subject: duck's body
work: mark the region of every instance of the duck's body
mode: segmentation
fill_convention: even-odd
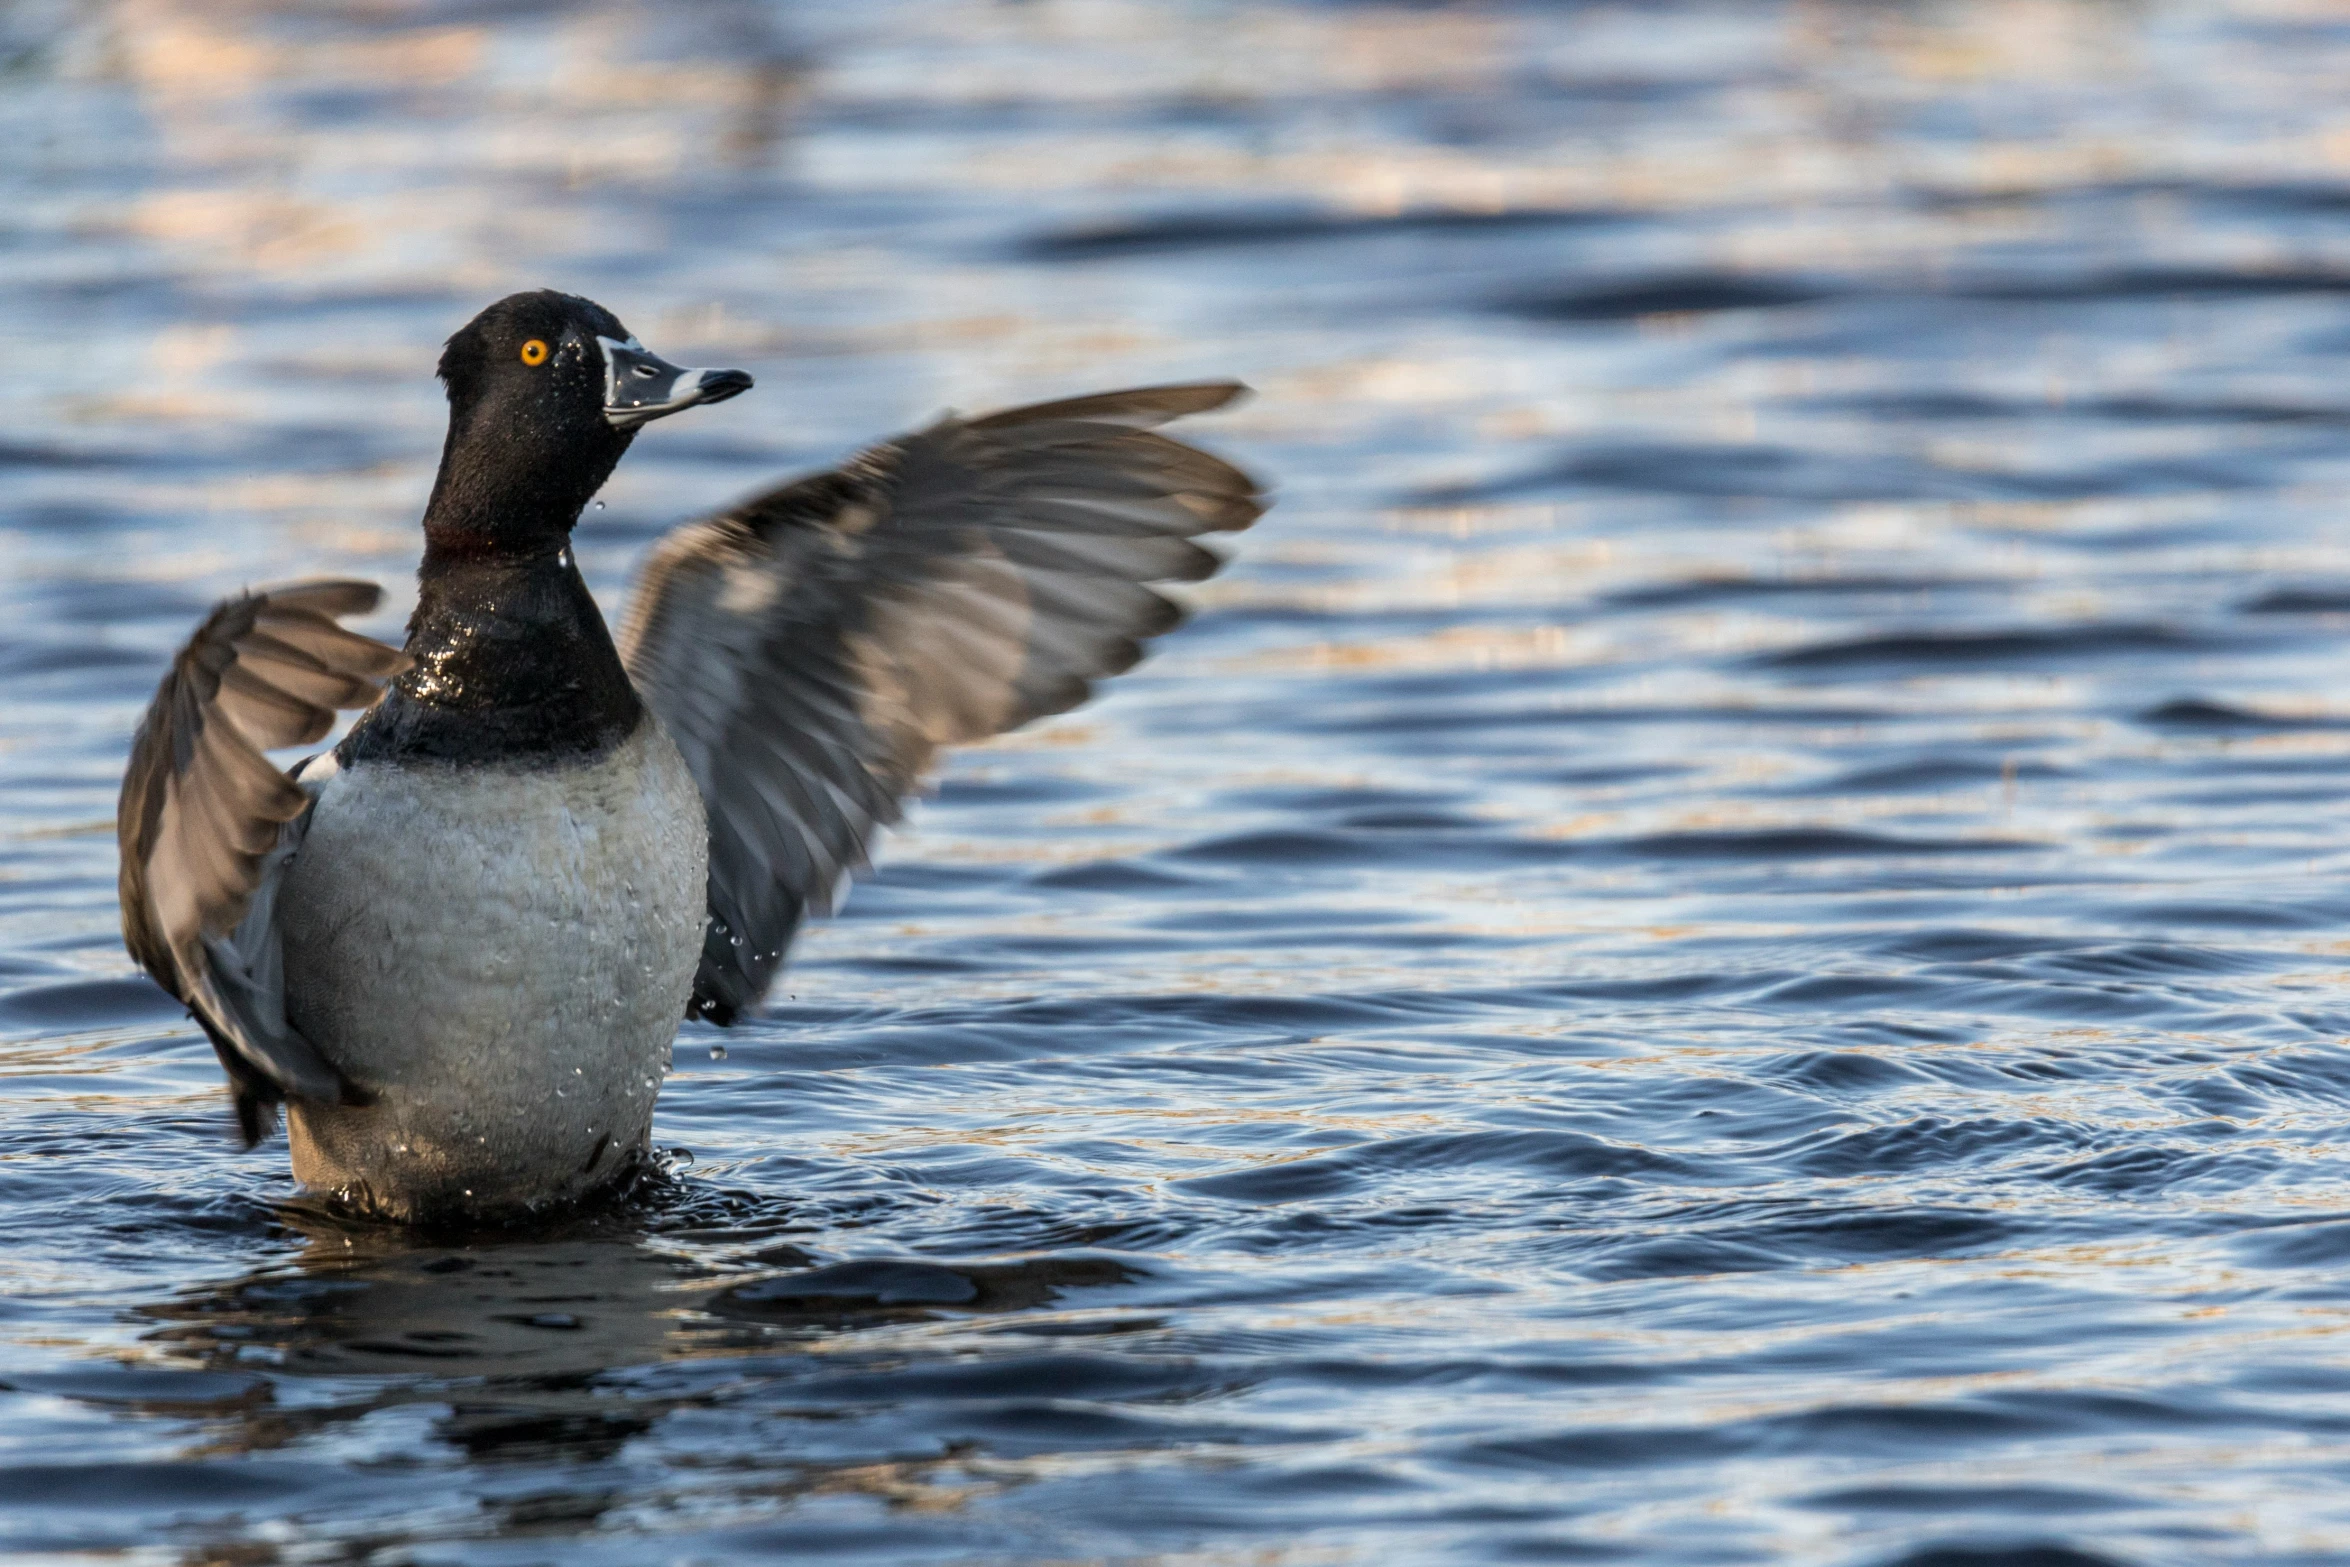
[[[222,604],[173,666],[136,740],[120,809],[126,943],[151,974],[189,1004],[226,1066],[249,1140],[288,1102],[294,1171],[304,1185],[397,1220],[508,1216],[589,1195],[637,1166],[680,1020],[730,1021],[766,991],[805,909],[825,901],[937,749],[1071,706],[1176,616],[1144,582],[1205,576],[1216,564],[1189,536],[1248,524],[1260,509],[1245,475],[1145,427],[1234,396],[1231,385],[1144,389],[943,424],[675,533],[655,551],[617,647],[570,556],[568,531],[644,421],[746,389],[740,371],[681,371],[650,356],[601,306],[542,293],[502,300],[453,338],[442,366],[453,408],[406,647],[397,654],[333,624],[377,601],[368,584],[310,583]],[[369,709],[333,753],[281,775],[260,752],[322,736],[336,707]]]
[[[501,1206],[531,1208],[579,1197],[634,1166],[645,1145],[655,1101],[692,988],[706,924],[707,826],[699,793],[675,746],[648,712],[629,736],[595,756],[466,765],[430,760],[362,760],[325,779],[281,895],[289,1021],[325,1055],[372,1086],[370,1105],[293,1103],[289,1119],[294,1173],[304,1184],[399,1218],[466,1208],[494,1192]]]

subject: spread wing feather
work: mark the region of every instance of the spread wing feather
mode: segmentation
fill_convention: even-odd
[[[1221,565],[1194,537],[1248,527],[1265,505],[1255,481],[1235,466],[1154,432],[1152,425],[1226,405],[1245,390],[1232,382],[1131,389],[944,422],[669,534],[649,555],[630,602],[619,644],[636,686],[680,748],[710,811],[710,923],[692,1010],[722,1023],[761,1000],[807,908],[826,908],[942,747],[984,738],[1083,702],[1095,680],[1128,668],[1181,615],[1150,583],[1204,580]]]
[[[315,742],[330,730],[337,710],[372,704],[386,679],[408,667],[407,655],[339,627],[337,618],[373,610],[381,596],[373,583],[327,580],[263,590],[218,605],[173,662],[138,729],[118,805],[119,881],[126,947],[162,987],[187,1005],[214,1044],[233,1085],[241,1128],[250,1142],[267,1130],[271,1108],[289,1096],[349,1101],[359,1092],[287,1021],[275,902],[284,865],[298,847],[312,793],[262,755],[267,749]]]

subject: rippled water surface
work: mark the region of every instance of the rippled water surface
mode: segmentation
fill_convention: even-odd
[[[31,1561],[622,1564],[719,1561],[2167,1563],[2350,1559],[2350,376],[2350,15],[2302,2],[1424,6],[940,0],[847,7],[15,0],[0,20],[0,1556]],[[673,1171],[629,1206],[526,1240],[418,1238],[346,1225],[296,1200],[281,1143],[238,1153],[209,1047],[120,950],[109,817],[126,737],[167,656],[209,601],[246,583],[330,571],[392,583],[397,632],[440,431],[437,342],[490,297],[539,284],[594,294],[674,358],[750,367],[758,393],[647,434],[579,535],[584,565],[615,606],[635,554],[669,522],[934,414],[1151,379],[1238,373],[1261,395],[1196,435],[1272,479],[1280,500],[1158,656],[1087,709],[962,756],[749,1027],[685,1030],[655,1132]]]

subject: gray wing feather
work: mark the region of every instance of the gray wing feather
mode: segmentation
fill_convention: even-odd
[[[703,794],[711,820],[710,930],[694,994],[693,1011],[724,1023],[762,998],[806,909],[826,910],[943,746],[985,738],[1083,702],[1095,680],[1128,668],[1180,612],[1149,583],[1204,580],[1222,564],[1195,536],[1246,528],[1265,507],[1257,482],[1238,468],[1149,427],[1229,403],[1245,389],[1228,382],[1115,391],[939,424],[670,534],[647,557],[621,630],[621,654],[642,695],[678,745]]]
[[[249,1142],[266,1130],[270,1108],[289,1096],[346,1101],[359,1092],[287,1022],[276,902],[284,866],[298,849],[313,793],[266,760],[265,750],[313,742],[328,733],[337,710],[372,704],[386,679],[408,667],[407,655],[339,627],[337,618],[374,609],[381,590],[363,581],[316,581],[248,594],[217,606],[172,664],[137,732],[118,805],[121,902],[127,948],[162,987],[187,1004],[215,1046],[234,1088],[240,1123]]]

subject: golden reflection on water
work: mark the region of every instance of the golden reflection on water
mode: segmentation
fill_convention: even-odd
[[[2178,190],[2340,179],[2350,118],[2260,26],[2331,19],[2321,6],[2245,4],[2237,34],[2125,3],[1728,6],[1664,30],[1637,7],[1518,14],[1480,8],[925,3],[875,21],[765,6],[606,3],[485,13],[120,0],[71,60],[132,103],[116,187],[77,191],[76,233],[137,303],[34,434],[98,459],[23,492],[128,517],[94,566],[79,535],[10,540],[7,566],[213,594],[287,563],[405,579],[440,429],[436,344],[480,300],[515,286],[593,286],[657,347],[753,360],[763,395],[643,442],[581,546],[606,594],[656,525],[929,414],[1128,379],[1243,372],[1264,395],[1203,438],[1278,459],[1283,504],[1198,599],[1203,624],[1101,705],[971,758],[890,851],[919,874],[876,914],[812,933],[775,1026],[667,1101],[706,1154],[691,1201],[742,1201],[688,1240],[649,1225],[494,1246],[402,1240],[293,1208],[265,1241],[220,1204],[264,1177],[193,1141],[216,1096],[201,1043],[181,1024],[11,1041],[0,1076],[47,1080],[25,1111],[75,1127],[154,1127],[167,1214],[230,1224],[172,1284],[109,1285],[107,1328],[10,1340],[173,1367],[267,1370],[330,1392],[186,1412],[197,1454],[407,1441],[460,1469],[612,1462],[662,1421],[784,1382],[804,1360],[984,1361],[1011,1330],[1132,1331],[1155,1364],[1232,1359],[1162,1399],[1247,1412],[1250,1375],[1344,1411],[1295,1451],[1441,1470],[1484,1428],[1660,1430],[2174,1387],[2275,1347],[2317,1369],[2340,1360],[2325,1263],[2253,1266],[2216,1226],[2330,1215],[2333,1100],[2238,1090],[2325,1058],[2350,980],[2331,935],[2194,925],[2185,945],[2282,968],[2144,975],[2183,901],[2326,908],[2321,795],[2253,809],[2226,797],[2253,768],[2280,791],[2350,750],[2323,661],[2189,645],[2167,663],[1871,663],[1844,644],[1938,620],[2001,632],[2201,622],[2247,582],[2350,575],[2330,468],[2261,490],[2204,472],[2143,494],[1996,481],[2244,451],[2244,422],[2095,415],[2102,400],[2230,397],[2290,420],[2336,409],[2325,287],[2228,320],[2182,308],[2100,336],[2092,307],[1982,312],[1981,339],[1907,362],[1885,348],[2000,257],[2314,269],[2278,225],[2211,222]],[[987,1275],[969,1312],[784,1308],[739,1292],[809,1268],[794,1235],[838,1252],[1088,1246],[1119,1221],[1168,1276],[1344,1274],[1334,1298],[1184,1302],[1163,1345],[1110,1276]],[[772,1512],[793,1497],[851,1494],[915,1515],[985,1511],[1031,1479],[1251,1460],[1222,1434],[1154,1456],[1109,1438],[1026,1457],[911,1456],[895,1434],[840,1462],[664,1451],[661,1503]],[[1645,1491],[1631,1470],[1575,1493],[1593,1539],[1689,1542],[1726,1519],[1791,1556],[1852,1555],[1826,1471],[1781,1445]],[[2062,1455],[2068,1479],[2243,1511],[2246,1538],[2341,1542],[2279,1501],[2318,1448],[2216,1428]],[[1817,303],[1530,326],[1522,291],[1778,272],[1830,288]],[[1514,1118],[1688,1161],[1608,1190],[1561,1165],[1376,1165],[1380,1145],[1512,1131]],[[1967,1254],[1860,1261],[1791,1229],[1964,1209],[2015,1221]],[[2043,1483],[2044,1459],[1960,1446],[1869,1459],[1883,1485]],[[99,866],[71,910],[34,909],[39,960],[119,976]],[[2176,1166],[2213,1146],[2237,1174],[2145,1201],[2072,1170],[2117,1149]],[[1761,1269],[1607,1276],[1636,1243],[1698,1240],[1751,1224]],[[624,1501],[558,1494],[434,1519],[450,1540],[626,1515]],[[1838,472],[1791,503],[1681,470],[1721,451],[1759,464],[1810,452]],[[1428,1384],[1307,1393],[1291,1330],[1358,1367],[1427,1357]],[[1051,898],[998,869],[1152,868],[1174,892]],[[888,1054],[1003,1006],[1006,1055],[919,1069]],[[1323,1161],[1328,1197],[1197,1200],[1183,1183]],[[1248,844],[1304,822],[1369,869],[1335,884]],[[1180,247],[1198,213],[1305,223],[1312,242]],[[1019,1007],[1116,996],[1132,1051]],[[1885,1344],[1979,1330],[1979,1368],[1879,1363]],[[1889,417],[1889,400],[1950,381],[1997,419]],[[690,1396],[597,1381],[607,1371],[740,1364]],[[1687,1105],[1744,1087],[1805,1125],[1695,1120]],[[1510,1355],[1624,1374],[1574,1390],[1512,1383]],[[1320,792],[1418,800],[1422,826],[1293,801]],[[2148,710],[2224,687],[2233,725],[2164,727]],[[1909,1162],[1803,1162],[1879,1131],[1917,1139]],[[2047,1357],[2035,1304],[2057,1297],[2098,1335]],[[2274,1051],[2232,1033],[2253,1006],[2316,1020]],[[104,802],[79,794],[7,842],[83,834]],[[1985,959],[1901,947],[1919,929],[2009,941]],[[1483,1484],[1507,1503],[1576,1483],[1565,1464]],[[187,606],[164,601],[124,641],[159,659]],[[1793,1074],[1860,1063],[1885,1081],[1795,1094]],[[110,695],[83,759],[116,753],[133,697]],[[28,1291],[92,1288],[54,1258],[14,1265]],[[1779,860],[1686,840],[1814,834]],[[1557,466],[1610,444],[1650,454],[1637,474]],[[1879,765],[1960,753],[1982,765],[1887,782]],[[1621,228],[1476,226],[1510,213],[1596,216]],[[954,786],[1042,784],[1036,800],[982,809]],[[2137,992],[2170,1007],[2149,1020],[2073,1021]],[[2021,1127],[2013,1152],[1975,1159],[1968,1137]],[[1830,835],[1932,839],[1914,856]],[[762,216],[704,247],[710,214]],[[104,938],[50,957],[54,924]],[[2098,1240],[2030,1232],[2099,1218]]]

